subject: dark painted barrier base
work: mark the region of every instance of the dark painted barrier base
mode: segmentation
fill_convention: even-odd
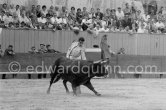
[[[111,69],[115,71],[110,71],[110,73],[109,77],[113,78],[117,77],[124,78],[133,78],[141,76],[138,74],[142,74],[141,77],[142,78],[159,78],[162,76],[157,72],[165,72],[166,74],[166,57],[164,56],[144,56],[124,55],[119,55],[114,57],[110,60],[110,66],[113,67],[119,66],[122,68],[113,68]],[[2,72],[7,72],[6,78],[8,79],[13,78],[13,74],[9,73],[9,66],[10,64],[18,62],[20,65],[21,66],[20,71],[24,73],[27,72],[27,68],[29,68],[28,71],[30,69],[37,68],[37,71],[40,72],[45,71],[51,67],[56,59],[62,56],[65,56],[65,53],[55,54],[31,54],[23,53],[19,53],[14,56],[5,56],[0,58],[0,71],[1,73],[0,78],[2,78]],[[49,78],[51,76],[48,74],[45,76],[37,74],[33,73],[35,74],[28,75],[27,73],[25,74],[17,74],[16,78],[18,79],[29,78],[35,79],[45,77],[45,78]],[[101,54],[92,52],[93,53],[86,53],[87,59],[91,61],[93,61],[100,60],[101,56]],[[155,66],[157,67],[157,71],[156,72],[153,67],[152,71],[154,73],[149,74],[149,69],[147,72],[144,70],[147,65],[151,66]],[[134,72],[134,74],[127,71],[129,66],[133,66],[133,68],[129,68],[130,72]],[[17,70],[18,66],[14,65],[13,66],[14,70]],[[166,77],[165,73],[162,77],[165,78],[166,78]],[[135,70],[136,67],[138,72],[136,72],[135,71]],[[125,74],[121,74],[124,72],[126,72]],[[138,73],[141,72],[143,73]]]

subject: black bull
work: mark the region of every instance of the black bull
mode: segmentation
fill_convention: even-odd
[[[106,71],[105,64],[107,63],[107,59],[106,61],[100,61],[94,62],[90,61],[76,60],[71,60],[64,57],[60,57],[60,58],[56,60],[53,66],[53,71],[51,73],[51,79],[49,87],[47,91],[48,95],[50,92],[51,86],[54,82],[55,83],[61,79],[63,80],[63,83],[67,93],[69,93],[69,91],[66,83],[69,82],[70,82],[72,86],[74,96],[75,95],[77,95],[76,92],[76,87],[83,85],[90,89],[92,91],[98,96],[100,96],[100,94],[95,90],[90,81],[93,77],[97,76],[98,77],[106,76],[109,73]]]

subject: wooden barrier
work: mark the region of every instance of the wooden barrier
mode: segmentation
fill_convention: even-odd
[[[110,62],[110,66],[113,67],[114,71],[116,68],[116,67],[120,66],[121,70],[115,71],[116,72],[120,74],[125,78],[130,78],[134,77],[135,74],[142,74],[142,77],[145,78],[156,78],[160,77],[160,74],[165,74],[166,72],[166,57],[158,56],[145,56],[139,55],[141,56],[131,55],[119,55],[114,57],[113,57]],[[32,71],[39,72],[46,72],[53,64],[56,59],[62,56],[66,56],[65,55],[64,53],[60,54],[31,54],[21,53],[17,53],[14,57],[5,56],[1,58],[0,59],[0,70],[1,74],[5,72],[9,74],[9,64],[12,62],[17,62],[20,64],[21,68],[20,72],[27,72],[27,67],[32,66],[34,67],[32,68],[37,68],[37,71],[35,70]],[[92,53],[88,52],[86,55],[88,60],[95,61],[100,59],[100,52],[94,53],[93,51]],[[18,75],[19,78],[27,78],[27,73],[23,75],[21,73],[17,73],[22,75]],[[33,72],[32,78],[37,78],[37,74],[33,74],[35,73]],[[152,72],[154,73],[147,73],[151,71],[150,70],[150,65],[152,68]],[[11,75],[8,75],[7,78],[11,78]],[[114,74],[109,75],[112,77],[114,77]],[[145,70],[147,66],[148,68],[149,69]],[[47,74],[47,77],[49,77],[49,74]],[[156,67],[158,69],[155,71]],[[165,75],[162,77],[166,77]],[[39,68],[36,67],[38,66]]]
[[[86,32],[82,32],[77,36],[72,32],[74,31],[58,31],[52,32],[54,31],[38,30],[16,30],[2,29],[2,33],[0,35],[0,44],[2,45],[2,49],[5,50],[8,46],[10,44],[14,46],[14,48],[15,52],[20,53],[27,53],[30,49],[34,45],[38,50],[40,43],[49,44],[55,49],[62,52],[66,52],[68,48],[74,40],[81,36],[85,38],[85,44],[86,48],[93,48],[93,45],[97,44],[98,45],[100,44],[101,36],[105,34],[109,35],[108,36],[108,43],[111,47],[112,50],[116,52],[121,48],[125,48],[126,54],[129,55],[140,55],[161,56],[166,56],[166,35],[162,34],[133,34],[131,35],[127,33],[100,33],[97,37],[94,35],[90,34]]]

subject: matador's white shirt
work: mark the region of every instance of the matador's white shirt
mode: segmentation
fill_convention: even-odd
[[[82,47],[79,46],[79,42],[73,42],[71,46],[70,47],[67,52],[66,57],[70,59],[82,60],[86,60],[85,51],[85,47],[84,46]]]

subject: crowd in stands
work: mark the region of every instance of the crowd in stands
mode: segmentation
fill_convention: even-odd
[[[69,10],[65,7],[60,8],[55,6],[47,7],[44,4],[43,6],[37,5],[38,6],[32,5],[30,10],[26,7],[17,5],[16,6],[7,4],[3,4],[1,9],[0,10],[0,27],[5,28],[28,29],[32,28],[33,29],[51,29],[55,31],[58,30],[74,30],[74,29],[82,31],[94,32],[98,33],[99,32],[123,32],[144,33],[166,33],[166,11],[165,7],[162,7],[157,10],[158,9],[152,8],[148,11],[146,11],[142,12],[133,5],[130,6],[127,2],[124,8],[119,7],[116,9],[111,9],[107,8],[105,12],[101,12],[99,8],[95,9],[93,8],[88,12],[86,8],[86,7],[76,9],[73,7]]]

